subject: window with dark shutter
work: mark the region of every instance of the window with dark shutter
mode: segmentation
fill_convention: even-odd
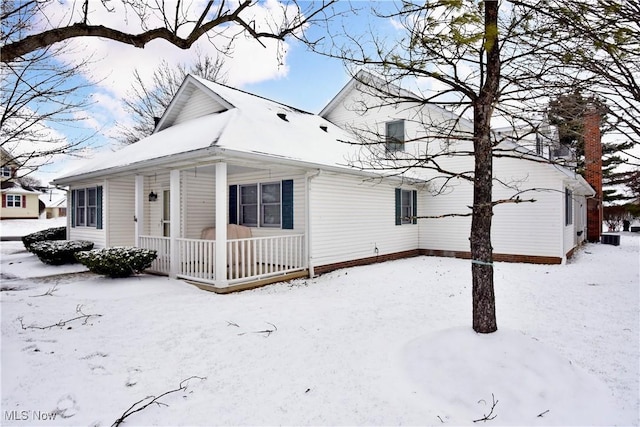
[[[395,192],[395,225],[410,224],[417,224],[417,190],[404,190],[396,187]]]
[[[233,185],[229,187],[229,222],[251,227],[264,227],[288,229],[294,229],[293,180],[284,180],[280,182],[274,182]]]

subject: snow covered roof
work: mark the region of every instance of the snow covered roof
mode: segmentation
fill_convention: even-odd
[[[59,185],[86,174],[106,173],[119,168],[141,166],[150,161],[174,162],[177,155],[181,158],[201,158],[204,150],[210,155],[226,154],[231,157],[234,152],[260,155],[274,159],[286,159],[321,166],[348,168],[347,159],[357,153],[357,147],[341,142],[353,140],[350,134],[319,116],[232,88],[189,75],[181,88],[186,94],[185,86],[190,85],[209,92],[224,108],[219,111],[163,128],[152,135],[117,151],[105,154],[86,162],[81,168],[55,180]],[[162,120],[166,123],[175,119],[175,114],[168,110]],[[176,101],[173,108],[180,108],[180,103]]]
[[[63,208],[67,208],[67,201],[66,192],[51,190],[39,196],[39,200],[43,202],[47,208],[57,208],[55,207]]]
[[[42,194],[35,190],[21,186],[19,183],[11,181],[2,181],[0,184],[1,189],[0,191],[1,193],[20,194],[25,194],[23,195],[32,194]]]
[[[375,96],[380,95],[384,97],[393,96],[406,102],[414,103],[421,98],[418,94],[392,83],[365,70],[360,70],[349,81],[329,102],[322,110],[319,114],[322,117],[326,117],[353,91],[360,91]],[[473,123],[469,120],[433,103],[431,104],[422,104],[422,107],[435,111],[447,117],[454,119],[459,123],[468,128],[473,128]]]
[[[571,181],[573,190],[578,194],[590,197],[595,196],[595,191],[587,182],[584,178],[573,169],[568,168],[558,163],[550,161],[536,154],[533,150],[521,145],[512,138],[507,137],[499,144],[498,148],[509,150],[517,157],[521,158],[525,161],[535,161],[546,165],[552,173],[558,174],[564,180]]]

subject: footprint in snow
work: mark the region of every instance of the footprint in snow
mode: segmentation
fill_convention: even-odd
[[[125,382],[126,387],[131,387],[137,384],[138,380],[138,375],[141,371],[140,369],[136,368],[129,368],[128,371],[128,377],[126,383]]]
[[[57,407],[55,412],[63,418],[68,418],[72,417],[77,414],[78,410],[77,403],[73,395],[69,394],[62,397],[58,400]]]
[[[108,356],[108,354],[100,352],[95,352],[83,357],[80,359],[87,360],[98,357],[103,358]]]
[[[99,365],[90,365],[91,373],[95,375],[106,375],[107,373],[107,371],[103,366]]]

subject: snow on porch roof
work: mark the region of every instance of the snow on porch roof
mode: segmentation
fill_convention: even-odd
[[[221,85],[193,78],[234,106],[230,109],[207,115],[169,127],[120,150],[104,154],[86,162],[83,167],[55,180],[57,184],[62,185],[90,174],[94,176],[107,174],[124,168],[143,167],[151,161],[166,161],[168,165],[177,154],[183,159],[192,153],[195,159],[201,156],[200,150],[212,147],[219,147],[229,150],[263,155],[267,158],[283,158],[317,165],[348,168],[346,160],[357,155],[357,147],[340,141],[354,139],[350,134],[317,115],[309,113],[263,98]]]

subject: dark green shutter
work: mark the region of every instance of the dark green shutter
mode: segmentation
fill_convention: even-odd
[[[412,192],[412,213],[413,217],[412,222],[413,224],[417,224],[417,192],[418,191],[414,190]]]
[[[237,201],[238,196],[237,191],[238,187],[235,185],[230,185],[229,188],[229,224],[238,224],[238,205]]]
[[[97,186],[96,191],[96,229],[102,229],[103,227],[103,186]]]
[[[74,227],[76,226],[76,204],[77,196],[76,198],[77,190],[72,190],[71,193],[71,226]]]
[[[283,180],[281,184],[282,186],[281,190],[282,192],[282,229],[294,229],[294,224],[293,187],[293,180]]]
[[[401,211],[401,189],[396,187],[395,192],[395,225],[400,225],[402,224]]]

